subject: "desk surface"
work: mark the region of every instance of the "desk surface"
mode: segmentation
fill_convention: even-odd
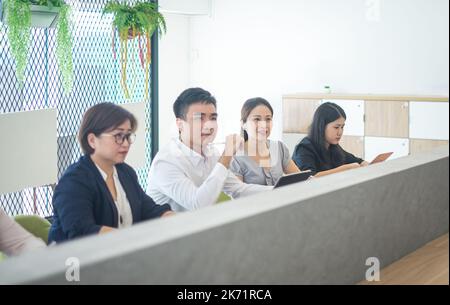
[[[406,256],[382,270],[380,276],[381,282],[370,282],[364,281],[359,284],[366,285],[449,285],[449,234],[446,234],[412,253]]]

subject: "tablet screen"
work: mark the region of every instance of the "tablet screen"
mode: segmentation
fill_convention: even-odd
[[[299,173],[283,176],[278,180],[274,188],[276,188],[288,185],[295,183],[304,181],[311,177],[313,173],[310,171],[307,171]]]

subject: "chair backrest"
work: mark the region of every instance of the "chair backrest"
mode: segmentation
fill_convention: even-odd
[[[218,199],[217,199],[216,203],[222,203],[228,201],[232,200],[231,199],[231,197],[230,197],[223,192],[221,192]]]
[[[20,224],[23,228],[32,234],[36,237],[41,238],[47,245],[48,241],[48,235],[51,225],[49,221],[36,215],[19,215],[14,218],[16,222]]]

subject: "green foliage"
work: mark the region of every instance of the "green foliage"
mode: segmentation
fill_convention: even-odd
[[[23,84],[24,78],[24,73],[26,68],[30,37],[31,14],[28,1],[4,0],[4,11],[6,15],[6,22],[8,26],[7,34],[9,39],[11,52],[16,61],[16,76],[20,84]]]
[[[135,30],[138,33],[152,35],[156,29],[161,34],[166,32],[166,23],[164,17],[157,9],[157,5],[154,3],[137,1],[134,6],[131,6],[126,3],[121,3],[118,1],[110,1],[104,6],[103,14],[110,13],[114,14],[114,19],[113,24],[121,34],[126,33],[131,29]]]
[[[73,82],[72,39],[70,29],[70,7],[62,0],[4,0],[4,9],[6,16],[6,24],[8,28],[7,34],[11,49],[11,53],[15,59],[16,63],[16,74],[19,84],[23,84],[24,80],[24,74],[27,63],[27,59],[30,41],[30,36],[31,16],[30,5],[35,5],[46,6],[50,8],[55,7],[60,8],[60,12],[57,29],[57,48],[56,52],[58,63],[63,80],[62,85],[65,93],[70,92]]]
[[[62,86],[66,94],[70,92],[72,88],[73,82],[73,64],[72,51],[73,43],[70,30],[70,24],[69,20],[70,8],[69,6],[64,4],[61,8],[59,20],[57,30],[57,47],[56,51],[57,59],[59,67],[62,77]]]
[[[137,37],[139,48],[139,56],[145,75],[145,86],[144,90],[146,99],[148,99],[148,89],[151,58],[151,38],[155,31],[158,31],[161,35],[166,32],[166,24],[164,16],[158,12],[158,7],[155,3],[138,1],[132,6],[125,1],[122,2],[116,1],[110,1],[104,6],[103,14],[114,14],[113,27],[113,49],[114,57],[116,56],[115,45],[115,32],[118,30],[120,42],[121,83],[124,93],[125,98],[129,98],[130,94],[127,82],[127,62],[129,57],[134,59],[133,55],[128,55],[128,41]]]

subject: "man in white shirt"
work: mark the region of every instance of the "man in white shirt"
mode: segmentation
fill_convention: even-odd
[[[243,144],[243,139],[238,135],[231,135],[226,138],[224,153],[220,156],[210,144],[215,140],[218,127],[217,123],[216,100],[209,92],[199,88],[192,88],[184,91],[176,100],[173,107],[179,134],[179,139],[172,139],[170,143],[158,152],[153,161],[149,174],[147,193],[157,204],[170,204],[173,211],[190,211],[213,205],[217,200],[222,191],[233,198],[252,194],[273,189],[267,186],[244,184],[228,170],[233,157]]]
[[[3,252],[9,256],[14,256],[19,255],[26,252],[47,247],[41,239],[35,237],[28,232],[12,219],[0,208],[0,251]]]

